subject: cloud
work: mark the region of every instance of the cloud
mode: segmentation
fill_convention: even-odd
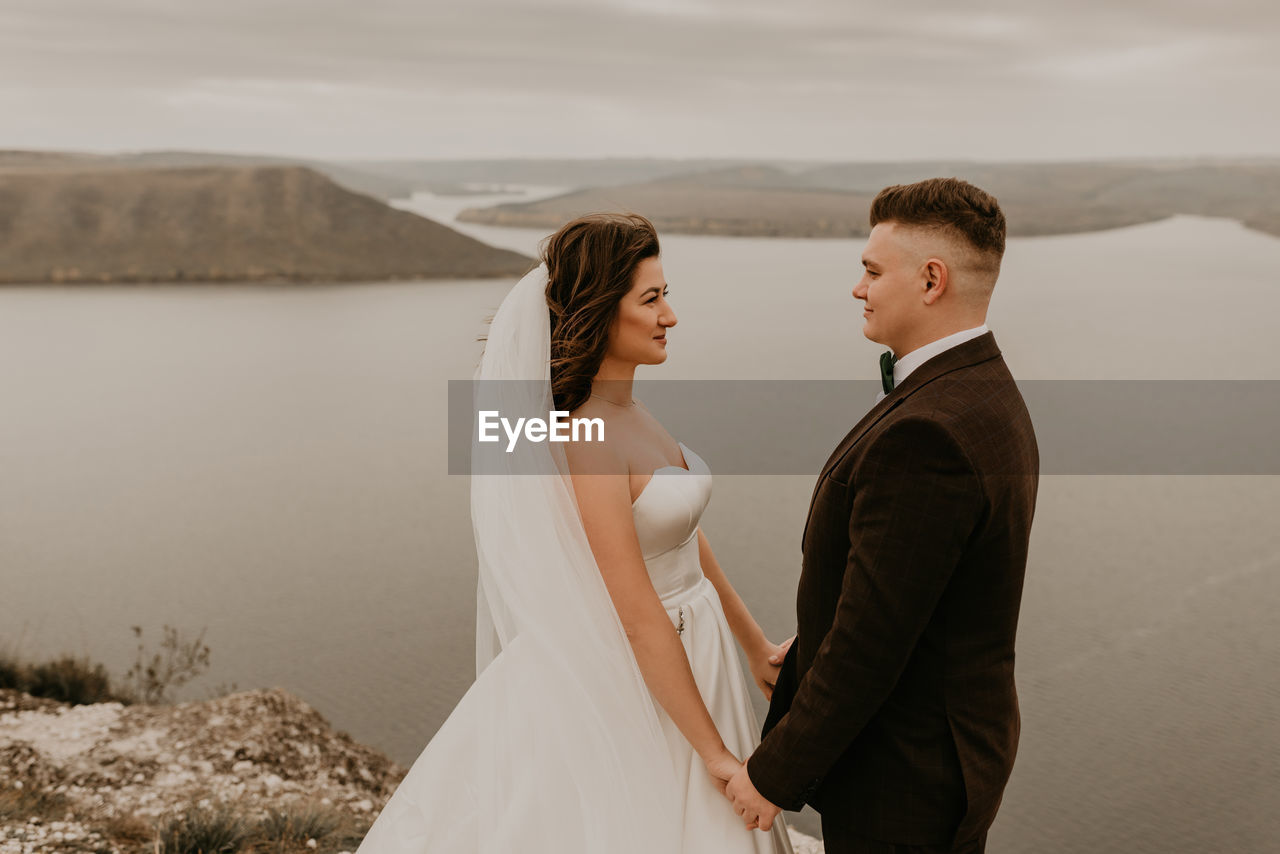
[[[0,102],[41,105],[42,114],[0,130],[0,146],[102,147],[233,147],[323,156],[442,156],[543,154],[762,155],[785,157],[1045,157],[1199,153],[1277,153],[1276,123],[1258,110],[1280,82],[1268,38],[1280,16],[1270,3],[1230,0],[1211,8],[1188,0],[1078,3],[1045,8],[1000,0],[958,7],[940,0],[904,0],[891,6],[835,0],[797,0],[787,5],[757,0],[514,0],[337,2],[117,0],[113,2],[9,0],[0,10]],[[1215,124],[1188,127],[1187,114],[1212,113]]]

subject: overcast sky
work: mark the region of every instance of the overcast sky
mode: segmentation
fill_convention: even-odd
[[[176,148],[326,157],[692,156],[854,160],[932,158],[1020,159],[1279,154],[1280,5],[1271,0],[1092,0],[1047,3],[1042,0],[880,0],[456,0],[0,0],[0,148],[47,148],[100,151]]]

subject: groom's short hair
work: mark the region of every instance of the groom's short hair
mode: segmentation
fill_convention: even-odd
[[[944,232],[965,242],[983,258],[983,266],[998,274],[1006,239],[1006,220],[995,197],[966,181],[955,178],[933,178],[914,183],[885,187],[873,200],[870,211],[870,226],[890,222]]]

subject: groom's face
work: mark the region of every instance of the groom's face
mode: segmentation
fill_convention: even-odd
[[[872,229],[862,256],[864,273],[851,294],[864,302],[864,335],[871,340],[889,347],[899,356],[904,355],[900,349],[913,335],[912,330],[920,323],[923,263],[910,228],[891,222],[881,222]]]

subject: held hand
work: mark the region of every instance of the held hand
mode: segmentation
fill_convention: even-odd
[[[793,637],[781,644],[777,645],[767,642],[749,659],[752,676],[767,700],[771,700],[782,661],[795,638]]]
[[[774,821],[781,812],[781,808],[771,803],[757,791],[747,772],[746,766],[744,763],[738,772],[731,778],[726,787],[726,796],[733,801],[735,812],[742,818],[747,829],[759,829],[763,831],[770,831]]]
[[[726,788],[728,782],[744,765],[732,753],[726,751],[704,762],[706,767],[719,791],[727,797]]]

